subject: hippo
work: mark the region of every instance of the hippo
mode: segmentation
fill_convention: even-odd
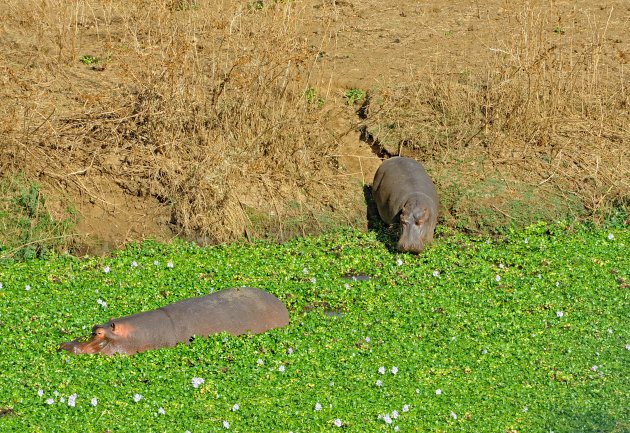
[[[400,234],[397,246],[397,250],[415,253],[421,252],[426,245],[432,242],[437,219],[438,207],[438,196],[433,183],[423,167],[414,159],[403,157],[392,157],[381,164],[377,170],[372,186],[373,196],[381,219],[388,224],[399,223]]]
[[[65,350],[73,354],[91,354],[100,353],[105,355],[122,354],[130,355],[148,350],[174,346],[181,342],[188,343],[193,336],[206,336],[224,331],[234,335],[249,333],[258,334],[268,330],[285,326],[289,323],[288,311],[283,303],[273,295],[259,289],[247,287],[223,289],[203,297],[191,298],[176,302],[157,309],[111,320],[105,324],[93,326],[91,338],[62,343],[58,350]]]

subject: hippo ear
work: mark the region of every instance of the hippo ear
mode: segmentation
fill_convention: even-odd
[[[114,322],[111,322],[110,327],[111,331],[114,332],[115,332],[116,326]]]

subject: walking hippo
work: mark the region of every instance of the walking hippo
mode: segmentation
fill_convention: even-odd
[[[274,328],[286,326],[289,322],[288,311],[282,302],[274,296],[257,288],[242,287],[225,289],[203,297],[192,298],[173,303],[157,309],[111,320],[105,324],[93,326],[91,338],[62,343],[59,347],[73,354],[88,354],[101,353],[105,355],[112,355],[118,353],[131,355],[138,352],[165,347],[172,347],[181,342],[188,343],[192,336],[206,336],[224,331],[234,335],[247,333],[258,334]]]
[[[387,224],[400,223],[400,233],[397,245],[398,250],[419,253],[424,247],[432,241],[435,227],[437,222],[438,202],[438,197],[433,183],[423,167],[414,159],[403,157],[393,157],[381,163],[375,175],[372,188],[374,199],[381,219]]]

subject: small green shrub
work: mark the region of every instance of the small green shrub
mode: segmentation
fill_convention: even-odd
[[[320,108],[324,105],[325,101],[322,97],[317,95],[317,92],[315,88],[309,87],[304,93],[305,98],[308,104],[314,104],[318,107],[316,108]]]
[[[66,217],[60,220],[54,219],[46,207],[45,199],[37,184],[27,182],[23,177],[17,176],[16,177],[0,179],[0,257],[13,257],[19,259],[29,259],[45,256],[55,249],[63,246],[70,240],[72,230],[76,222],[76,214],[73,208],[66,209]]]
[[[98,63],[100,60],[96,57],[92,55],[84,55],[79,58],[79,60],[80,62],[86,65],[92,65]]]
[[[360,103],[364,100],[365,96],[365,91],[358,89],[354,88],[346,90],[345,95],[344,95],[347,100],[348,105],[353,105],[359,103]]]

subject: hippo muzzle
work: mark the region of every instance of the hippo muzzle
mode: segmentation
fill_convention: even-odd
[[[61,343],[58,350],[65,350],[73,354],[93,354],[102,352],[110,342],[110,341],[107,337],[105,330],[99,326],[95,326],[90,337],[85,341],[78,339],[68,342]]]

